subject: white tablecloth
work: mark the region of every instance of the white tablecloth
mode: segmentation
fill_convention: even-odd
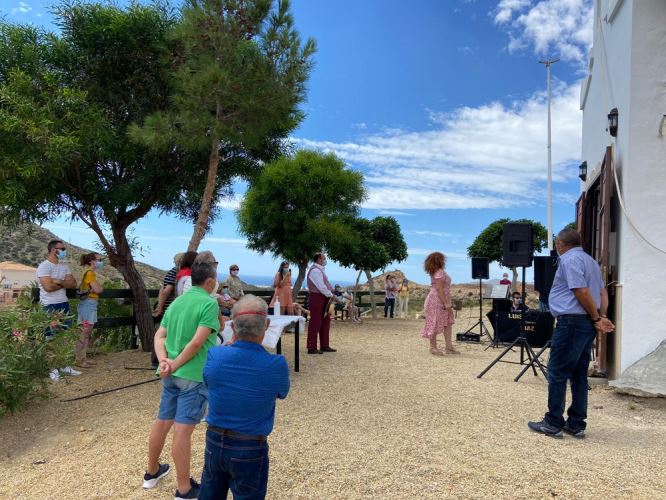
[[[287,315],[273,316],[269,315],[270,323],[265,335],[262,345],[269,348],[275,348],[285,328],[297,322],[300,323],[299,327],[301,334],[304,330],[305,326],[305,318],[301,316],[291,315]],[[225,344],[231,340],[233,333],[231,326],[232,321],[227,321],[223,330],[222,333],[223,340]]]

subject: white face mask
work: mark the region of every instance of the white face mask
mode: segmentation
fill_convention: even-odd
[[[239,272],[238,270],[233,270],[235,271],[231,271],[231,275],[233,276],[237,276]]]
[[[321,266],[324,267],[327,265],[327,259],[323,259],[321,263]]]

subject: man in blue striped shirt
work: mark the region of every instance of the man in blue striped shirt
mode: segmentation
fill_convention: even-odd
[[[269,323],[266,301],[253,295],[246,295],[233,306],[232,315],[234,335],[231,345],[216,347],[210,350],[203,374],[209,393],[209,412],[207,417],[206,452],[199,499],[226,498],[229,488],[235,498],[254,499],[264,499],[267,491],[269,465],[267,436],[272,432],[274,423],[276,399],[285,399],[290,389],[288,367],[284,356],[270,354],[261,345]]]
[[[602,279],[598,263],[581,249],[581,235],[573,229],[565,229],[557,235],[556,248],[560,258],[549,297],[550,312],[557,320],[557,325],[553,333],[548,369],[548,411],[541,422],[528,422],[529,429],[552,437],[563,438],[563,431],[577,438],[585,437],[588,391],[587,374],[592,343],[597,333],[605,334],[613,331],[614,325],[606,316],[608,297]],[[567,421],[563,418],[566,399],[566,387],[569,379],[572,396]]]

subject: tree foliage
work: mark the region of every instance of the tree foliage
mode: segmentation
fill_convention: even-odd
[[[300,270],[294,288],[295,294],[302,283],[307,266],[314,254],[329,247],[332,241],[348,232],[345,221],[357,217],[360,202],[364,199],[365,192],[361,173],[347,169],[342,161],[332,154],[324,154],[313,151],[301,150],[292,156],[279,159],[267,165],[249,188],[238,212],[239,231],[248,238],[248,247],[261,253],[268,252],[275,256],[297,264]]]
[[[185,2],[181,21],[176,25],[171,37],[176,49],[176,67],[169,75],[172,88],[171,99],[172,105],[147,117],[142,127],[133,128],[132,133],[134,137],[158,150],[167,151],[174,147],[207,151],[207,179],[197,200],[197,210],[184,213],[197,221],[189,249],[196,250],[212,220],[218,215],[215,202],[226,190],[235,176],[248,178],[256,172],[262,163],[276,158],[284,152],[284,140],[302,119],[303,115],[298,106],[305,100],[306,90],[305,85],[312,65],[311,57],[315,49],[314,41],[310,39],[303,44],[293,24],[289,1],[283,0],[272,10],[273,0],[190,0]]]
[[[503,236],[503,228],[506,223],[526,223],[532,225],[533,235],[533,248],[535,252],[540,252],[547,244],[547,229],[539,222],[527,219],[511,220],[507,218],[503,218],[495,221],[490,224],[479,234],[471,245],[467,249],[467,253],[468,257],[487,257],[490,262],[497,262],[502,265],[503,244],[502,240]]]
[[[160,153],[128,139],[128,128],[170,104],[168,79],[170,47],[168,36],[176,21],[169,11],[159,6],[132,4],[124,9],[111,5],[63,3],[54,9],[61,35],[51,34],[33,27],[0,22],[0,223],[13,224],[23,221],[41,222],[63,216],[80,219],[96,233],[112,265],[120,271],[135,295],[137,319],[144,349],[151,349],[154,329],[144,282],[135,265],[127,232],[131,225],[155,208],[164,212],[180,213],[205,182],[205,152],[175,148]]]

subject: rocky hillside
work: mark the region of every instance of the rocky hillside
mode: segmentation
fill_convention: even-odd
[[[66,242],[68,256],[66,260],[78,280],[83,271],[79,263],[80,256],[93,250],[83,248],[67,243],[66,235],[56,235],[46,229],[34,224],[11,229],[0,225],[0,261],[13,261],[35,267],[46,258],[46,246],[49,240],[60,239]],[[160,288],[165,271],[143,263],[137,262],[137,267],[149,288]],[[104,280],[123,280],[119,272],[107,264],[103,271],[98,273]]]

